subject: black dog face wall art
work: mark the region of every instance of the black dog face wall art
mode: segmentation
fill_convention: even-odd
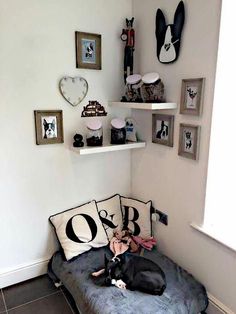
[[[158,9],[156,15],[156,28],[157,50],[157,57],[160,62],[166,64],[171,63],[177,60],[179,54],[181,39],[181,35],[185,19],[185,13],[184,4],[182,0],[178,5],[174,16],[174,20],[173,24],[166,24],[165,16],[161,10],[162,9]]]

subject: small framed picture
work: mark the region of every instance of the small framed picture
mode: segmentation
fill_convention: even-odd
[[[174,122],[174,116],[172,115],[157,114],[153,114],[152,117],[152,142],[168,146],[173,147],[173,142]]]
[[[180,124],[179,137],[179,147],[178,154],[181,156],[195,160],[199,159],[198,158],[199,144],[200,130],[200,126],[185,124]]]
[[[199,116],[201,114],[202,110],[203,96],[205,80],[204,78],[199,78],[195,79],[186,79],[182,80],[181,100],[180,105],[180,114],[184,114],[193,115]]]
[[[63,120],[62,111],[60,110],[54,110],[40,111],[36,110],[38,111],[34,111],[35,120],[36,140],[36,145],[62,143],[64,142],[63,133]]]
[[[75,32],[76,50],[76,67],[79,68],[94,69],[101,70],[101,35],[97,34],[88,33],[80,32]]]

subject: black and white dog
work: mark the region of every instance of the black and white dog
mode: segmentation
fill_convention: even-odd
[[[105,278],[104,281],[105,285],[109,286],[114,285],[121,289],[138,290],[147,293],[155,295],[162,295],[166,287],[166,282],[165,275],[161,268],[154,262],[143,257],[130,254],[124,254],[112,258],[109,261],[105,255],[105,269],[104,274]]]
[[[44,139],[46,139],[55,138],[56,136],[56,124],[55,119],[51,119],[53,120],[51,121],[50,122],[45,119],[43,121],[44,135]]]

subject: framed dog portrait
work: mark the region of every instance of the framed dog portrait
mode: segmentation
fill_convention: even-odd
[[[101,35],[97,34],[88,33],[80,32],[75,32],[76,50],[76,66],[77,68],[81,68],[92,69],[101,70]]]
[[[182,80],[181,98],[180,105],[180,114],[184,114],[200,116],[202,111],[203,96],[205,80],[204,78],[199,78],[195,79],[186,79]]]
[[[199,159],[198,158],[199,146],[200,130],[200,126],[193,125],[187,124],[180,124],[179,137],[179,147],[178,154],[181,156],[195,160]]]
[[[34,111],[35,120],[36,140],[36,145],[62,143],[64,142],[63,133],[63,120],[62,111],[60,110],[52,110],[48,111]]]
[[[173,143],[174,123],[174,116],[172,115],[157,114],[153,114],[152,117],[152,142],[168,146],[173,147]]]

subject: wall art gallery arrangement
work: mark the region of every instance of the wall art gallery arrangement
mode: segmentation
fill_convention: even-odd
[[[131,19],[125,18],[125,26],[122,30],[120,38],[124,43],[124,54],[123,77],[125,84],[125,92],[120,101],[124,102],[147,103],[164,103],[166,98],[164,85],[158,73],[154,71],[143,75],[139,74],[134,74],[134,59],[135,43],[134,16]],[[153,29],[156,35],[157,47],[157,57],[159,62],[163,64],[170,64],[177,61],[180,53],[182,32],[185,21],[185,9],[183,1],[180,1],[176,9],[173,19],[173,24],[167,24],[162,9],[158,8],[156,14],[156,18],[153,24]],[[80,69],[95,70],[102,70],[102,35],[92,33],[75,31],[76,68]],[[63,130],[62,111],[58,110],[46,111],[37,110],[35,114],[36,144],[48,144],[63,143]],[[200,117],[202,113],[204,88],[205,82],[205,78],[191,78],[182,80],[180,107],[179,113],[184,116],[191,115]],[[190,159],[197,160],[199,155],[200,126],[187,123],[180,123],[179,128],[179,143],[178,152],[179,156],[185,157]],[[84,77],[78,76],[72,77],[67,75],[61,78],[59,82],[59,90],[64,99],[72,106],[76,107],[84,100],[88,93],[89,85],[87,81]],[[172,147],[174,146],[174,115],[158,114],[152,114],[152,142],[156,144]],[[125,120],[121,119],[113,119],[111,125],[111,143],[116,144],[124,144],[127,140],[136,142],[138,139],[135,123],[131,118]],[[97,119],[92,122],[86,122],[87,131],[86,140],[87,146],[101,146],[103,143],[103,133],[102,122]],[[107,112],[104,106],[100,104],[97,100],[90,100],[88,104],[84,106],[81,115],[82,118],[91,117],[107,116]],[[74,137],[73,147],[84,147],[83,135],[76,133]]]

